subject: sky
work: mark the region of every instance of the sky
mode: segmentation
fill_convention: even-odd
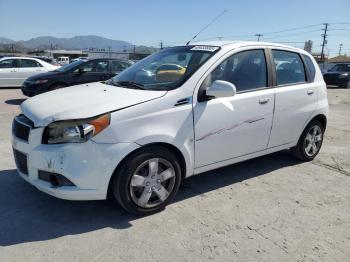
[[[343,44],[342,53],[350,53],[350,0],[260,0],[217,0],[213,1],[203,0],[178,0],[174,1],[158,0],[143,1],[139,0],[58,0],[54,1],[36,0],[0,0],[0,37],[6,37],[15,40],[27,40],[34,37],[46,35],[57,37],[70,37],[78,35],[97,35],[117,40],[123,40],[138,45],[158,46],[161,40],[165,46],[170,45],[184,44],[224,10],[227,10],[222,16],[197,37],[198,40],[214,40],[219,38],[231,40],[256,40],[255,34],[263,34],[261,40],[272,42],[286,42],[292,46],[303,47],[306,40],[314,41],[313,51],[319,51],[322,40],[321,34],[324,27],[323,23],[329,23],[328,42],[326,51],[333,55],[337,54],[341,43]]]

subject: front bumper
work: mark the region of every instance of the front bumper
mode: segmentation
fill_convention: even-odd
[[[119,162],[128,154],[140,146],[134,143],[103,144],[99,144],[92,141],[88,141],[84,143],[48,145],[41,144],[41,139],[44,128],[33,128],[30,132],[28,142],[20,139],[13,135],[12,142],[13,149],[18,151],[26,155],[27,169],[27,174],[21,172],[22,168],[18,168],[18,172],[22,178],[34,186],[41,191],[56,197],[69,200],[97,200],[106,199],[109,182],[114,171]],[[50,182],[39,179],[38,175],[39,171],[46,171],[62,175],[75,185],[70,186],[53,186]]]
[[[52,83],[48,82],[44,84],[34,84],[27,80],[22,84],[21,89],[23,94],[29,97],[31,97],[48,91],[51,84]]]

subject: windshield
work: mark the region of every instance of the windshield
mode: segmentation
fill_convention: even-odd
[[[215,53],[219,50],[219,47],[207,46],[184,46],[182,47],[175,47],[162,50],[142,60],[106,82],[106,84],[147,90],[169,90],[174,89],[180,86],[202,65]]]
[[[79,60],[74,62],[73,62],[69,64],[67,64],[53,71],[63,72],[66,72],[85,62],[87,61]]]
[[[335,65],[333,68],[332,67],[330,71],[333,72],[350,72],[350,64],[339,64]]]

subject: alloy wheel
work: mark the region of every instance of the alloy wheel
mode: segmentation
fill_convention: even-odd
[[[307,156],[311,157],[315,155],[318,151],[322,142],[323,135],[322,132],[321,128],[317,125],[311,127],[305,138],[304,143],[304,149]]]
[[[158,206],[164,202],[169,196],[173,190],[175,185],[175,171],[173,166],[170,162],[165,159],[161,158],[153,158],[144,162],[137,167],[132,177],[131,177],[129,189],[131,198],[135,204],[143,208],[149,208]]]

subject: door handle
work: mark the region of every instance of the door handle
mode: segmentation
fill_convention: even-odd
[[[260,99],[259,100],[259,104],[264,104],[268,103],[270,99],[268,98],[262,98]]]
[[[312,95],[314,92],[314,90],[308,90],[307,93],[308,95]]]

